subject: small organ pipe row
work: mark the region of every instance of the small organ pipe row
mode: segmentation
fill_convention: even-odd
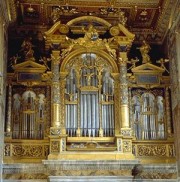
[[[25,91],[21,96],[17,93],[13,95],[13,105],[12,110],[13,130],[12,137],[16,139],[41,139],[44,137],[43,132],[44,127],[43,127],[45,120],[44,112],[45,106],[44,108],[45,102],[45,95],[41,94],[37,96],[33,91]]]

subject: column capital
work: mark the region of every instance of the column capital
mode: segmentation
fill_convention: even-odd
[[[57,51],[53,50],[51,55],[51,59],[54,64],[59,64],[61,59],[60,52],[60,51],[55,50]]]
[[[121,65],[126,65],[128,60],[127,56],[127,52],[120,52],[119,55],[118,59],[118,63]]]

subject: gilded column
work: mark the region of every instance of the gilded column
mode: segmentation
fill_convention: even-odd
[[[48,157],[48,159],[52,159],[57,158],[57,155],[62,152],[66,151],[66,133],[64,123],[64,119],[63,117],[61,118],[60,114],[64,108],[60,108],[61,105],[63,105],[64,101],[60,96],[62,93],[60,89],[64,88],[64,76],[60,75],[60,71],[59,67],[60,63],[60,51],[54,51],[56,50],[52,51],[51,59],[52,63],[51,62],[52,77],[51,94],[51,98],[52,116],[52,120],[50,132],[50,153]]]
[[[12,87],[9,83],[8,88],[8,113],[7,117],[6,130],[6,136],[10,137],[11,127],[11,116],[12,112],[11,114],[12,100]]]
[[[51,131],[51,135],[60,134],[60,86],[59,79],[60,75],[59,71],[60,55],[60,51],[52,51],[51,58],[51,63],[52,77],[51,94],[51,104],[52,118],[51,127],[52,125]]]
[[[165,100],[166,114],[167,129],[167,137],[172,137],[172,127],[170,113],[170,102],[169,91],[168,87],[166,87],[165,94]]]

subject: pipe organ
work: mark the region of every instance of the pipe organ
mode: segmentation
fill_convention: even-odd
[[[166,138],[165,117],[165,108],[164,104],[165,102],[165,98],[162,94],[164,90],[154,90],[156,91],[154,94],[149,92],[142,92],[145,90],[141,90],[142,94],[140,95],[135,95],[139,89],[136,90],[133,90],[132,105],[133,114],[134,132],[136,137],[141,140],[147,140],[164,139]]]
[[[66,129],[68,136],[76,136],[76,131],[80,125],[81,136],[90,137],[95,137],[99,136],[99,129],[102,128],[103,130],[103,136],[114,136],[114,81],[110,73],[110,66],[102,66],[98,65],[97,61],[106,61],[102,59],[95,54],[90,53],[88,54],[83,54],[77,57],[74,62],[66,78],[65,96],[66,100]],[[81,62],[79,65],[79,59]],[[78,117],[78,112],[80,114]],[[102,121],[102,123],[99,122]]]
[[[15,139],[43,139],[44,137],[44,129],[46,121],[46,100],[45,95],[41,93],[37,96],[35,92],[29,90],[22,92],[22,96],[18,93],[14,93],[12,97],[13,98],[12,105],[12,124],[13,122],[12,128],[13,132],[12,133],[12,138]],[[16,89],[13,90],[16,91]]]
[[[45,32],[45,46],[48,51],[51,47],[51,54],[50,58],[43,58],[44,65],[37,63],[33,55],[33,51],[29,50],[32,54],[22,56],[26,58],[21,63],[13,65],[14,72],[8,74],[8,103],[7,107],[8,111],[6,127],[6,133],[7,145],[12,145],[12,151],[20,146],[25,147],[23,140],[34,141],[30,144],[35,147],[43,145],[43,151],[46,151],[46,155],[40,156],[49,160],[55,160],[59,159],[68,160],[90,160],[94,158],[97,160],[106,159],[104,160],[134,159],[139,157],[143,157],[152,159],[154,155],[162,157],[161,152],[166,160],[175,157],[172,155],[173,145],[171,115],[170,111],[169,84],[169,77],[163,75],[165,71],[164,67],[152,64],[148,54],[149,48],[147,45],[140,48],[143,60],[141,66],[136,66],[137,59],[128,60],[128,52],[135,36],[129,32],[121,23],[114,26],[99,18],[91,19],[93,17],[82,17],[82,19],[76,19],[66,24],[56,23],[49,31]],[[84,20],[88,26],[81,30],[78,25],[83,25]],[[13,157],[7,151],[7,157]],[[16,146],[15,142],[23,142]],[[162,153],[166,147],[166,154]],[[15,156],[16,151],[10,153]],[[68,36],[71,30],[72,35]],[[47,144],[40,144],[45,141]],[[158,148],[158,155],[155,150]],[[29,49],[34,48],[31,45]],[[32,143],[36,140],[36,144]],[[150,152],[146,152],[147,148]],[[27,149],[28,156],[29,149]]]

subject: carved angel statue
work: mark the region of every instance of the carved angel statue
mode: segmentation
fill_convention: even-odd
[[[141,54],[142,58],[142,63],[150,63],[151,61],[150,60],[150,56],[148,54],[151,48],[150,49],[149,43],[148,45],[144,39],[143,44],[140,48],[137,49],[140,49]]]
[[[169,73],[169,72],[165,66],[164,64],[170,61],[168,60],[170,59],[164,59],[162,58],[159,60],[155,62],[161,65],[159,66],[162,68]]]
[[[93,41],[98,39],[99,35],[97,31],[93,26],[93,25],[90,24],[88,27],[88,28],[87,32],[84,28],[83,26],[83,30],[85,33],[84,38],[88,40],[93,40]]]

